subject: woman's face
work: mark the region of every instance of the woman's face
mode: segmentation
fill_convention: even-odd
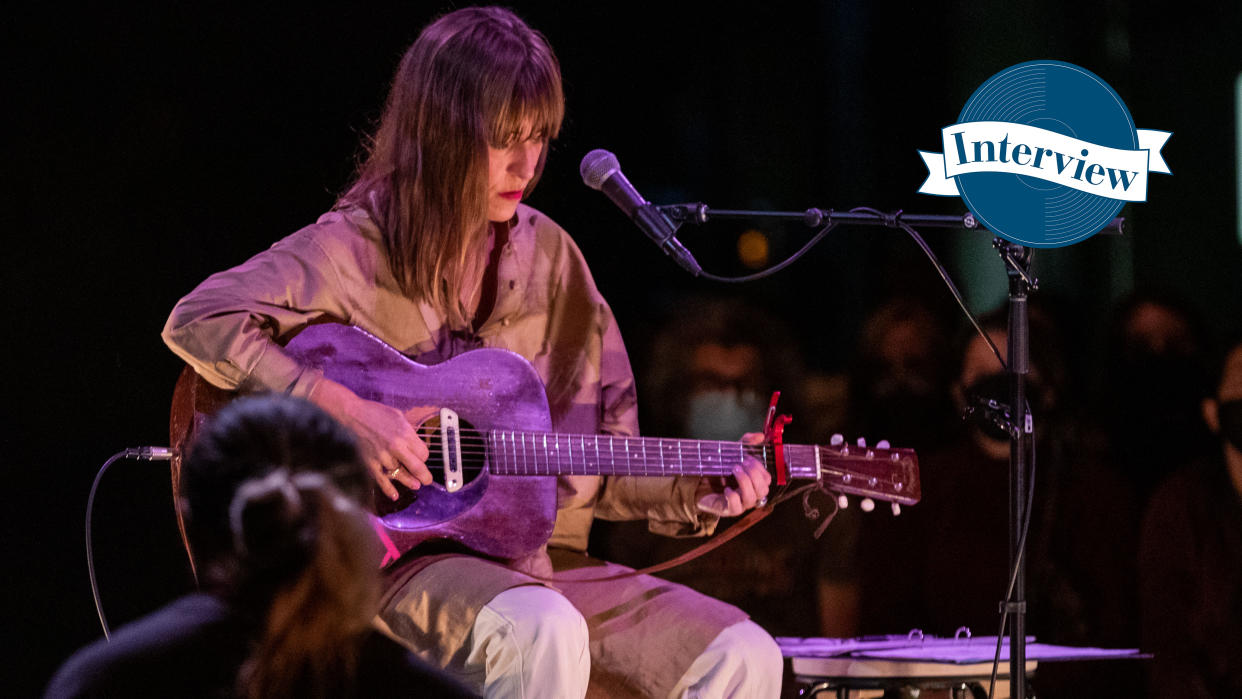
[[[524,139],[515,139],[511,145],[500,148],[489,146],[488,220],[492,222],[508,221],[512,218],[527,186],[533,178],[547,138],[532,136]],[[531,129],[524,125],[523,134],[531,133]]]

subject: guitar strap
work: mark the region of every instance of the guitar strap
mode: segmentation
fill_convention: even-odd
[[[571,582],[578,583],[611,581],[659,573],[687,563],[708,553],[736,538],[764,519],[780,504],[800,495],[805,496],[803,505],[808,517],[813,519],[818,517],[818,512],[812,508],[806,500],[813,491],[821,491],[831,496],[830,492],[823,488],[822,484],[815,482],[793,489],[784,489],[764,506],[757,507],[724,532],[710,538],[702,544],[687,552],[661,563],[625,573],[594,578],[560,578],[555,575],[548,577],[529,574],[532,578],[547,582]],[[814,535],[817,540],[837,513],[834,511],[824,518]]]
[[[763,519],[773,511],[774,502],[761,507],[757,507],[736,523],[721,534],[711,537],[702,544],[687,552],[661,563],[624,573],[591,578],[561,578],[555,574],[548,577],[527,573],[532,578],[546,582],[561,582],[588,583],[618,580],[662,572],[681,565],[700,557],[712,551],[740,535]]]

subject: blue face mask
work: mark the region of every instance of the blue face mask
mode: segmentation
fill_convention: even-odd
[[[703,391],[695,394],[690,398],[686,423],[689,438],[708,440],[735,441],[748,432],[758,432],[762,430],[767,406],[753,391],[740,392],[735,389]]]

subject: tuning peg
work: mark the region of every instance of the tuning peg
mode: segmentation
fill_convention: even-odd
[[[856,440],[857,447],[866,447],[866,439],[861,437]]]
[[[887,449],[891,447],[891,446],[888,440],[880,440],[876,445],[877,448],[883,449]]]
[[[899,503],[893,502],[891,505],[891,509],[893,516],[900,516],[901,512],[902,512],[901,507]]]
[[[864,512],[872,512],[875,507],[874,501],[870,498],[863,498],[860,502],[860,509]]]
[[[840,509],[848,509],[849,505],[849,501],[846,495],[842,494],[837,497],[837,504]]]
[[[841,446],[845,442],[843,435],[839,433],[834,433],[831,437],[829,442],[830,446],[837,447]]]

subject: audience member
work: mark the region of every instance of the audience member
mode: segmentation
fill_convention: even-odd
[[[1151,665],[1150,692],[1153,697],[1215,698],[1242,697],[1242,341],[1233,343],[1226,355],[1214,395],[1202,401],[1202,416],[1207,428],[1217,436],[1217,450],[1180,468],[1155,491],[1144,516],[1139,567],[1141,573],[1143,648],[1156,654]]]
[[[1214,449],[1214,442],[1200,418],[1200,402],[1211,393],[1205,370],[1206,339],[1197,317],[1187,305],[1170,296],[1148,292],[1134,294],[1119,305],[1108,337],[1104,392],[1099,401],[1099,412],[1109,434],[1111,446],[1142,499],[1191,453],[1199,457]]]
[[[203,590],[179,599],[75,654],[63,665],[47,689],[46,697],[244,697],[248,699],[291,697],[475,696],[370,627],[378,607],[380,544],[362,506],[371,496],[371,477],[359,458],[352,435],[319,409],[299,399],[272,396],[241,399],[224,408],[197,439],[183,467],[183,496],[178,502],[199,567]]]
[[[892,444],[924,451],[946,442],[957,428],[948,392],[952,370],[951,343],[943,322],[929,305],[917,298],[900,296],[887,301],[870,313],[862,328],[849,378],[849,433],[874,439],[888,439]]]

